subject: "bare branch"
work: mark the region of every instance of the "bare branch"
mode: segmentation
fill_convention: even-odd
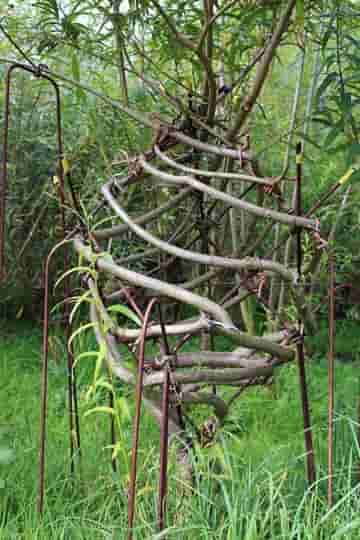
[[[258,66],[257,72],[251,89],[249,93],[245,98],[238,115],[234,124],[230,129],[227,137],[230,141],[234,139],[241,128],[244,124],[262,90],[263,85],[266,79],[269,69],[277,48],[280,43],[283,34],[287,28],[294,8],[296,4],[296,0],[290,0],[276,27],[273,35],[264,53]]]
[[[157,144],[154,149],[157,156],[165,163],[174,168],[193,175],[200,176],[215,178],[228,179],[240,180],[259,184],[263,185],[272,186],[272,183],[265,178],[260,178],[255,176],[237,173],[223,172],[219,172],[215,171],[194,169],[194,168],[184,166],[176,161],[171,159],[158,148]]]
[[[108,183],[102,187],[102,192],[105,198],[119,217],[123,220],[134,233],[142,239],[164,251],[177,257],[194,262],[211,266],[219,266],[239,270],[259,270],[265,272],[272,272],[279,275],[288,282],[293,282],[295,279],[295,274],[280,264],[267,260],[247,257],[243,259],[234,259],[227,257],[221,257],[213,255],[199,254],[173,245],[161,240],[134,223],[125,211],[119,204],[112,195]]]
[[[175,176],[161,171],[152,166],[142,157],[139,161],[144,170],[153,176],[171,183],[179,185],[186,185],[207,194],[232,206],[249,212],[257,216],[270,219],[288,225],[306,228],[312,230],[316,230],[317,226],[316,221],[301,217],[287,214],[272,210],[268,208],[263,208],[233,197],[201,182],[190,176]]]
[[[167,212],[171,209],[176,207],[184,200],[193,192],[192,188],[185,188],[167,202],[151,211],[139,217],[134,219],[134,223],[140,225],[144,225],[149,223]],[[123,233],[127,231],[129,227],[126,224],[122,224],[106,229],[97,230],[93,231],[93,236],[98,240],[102,240],[122,235]]]

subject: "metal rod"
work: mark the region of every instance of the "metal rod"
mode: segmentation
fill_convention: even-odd
[[[160,431],[160,456],[159,479],[158,515],[158,526],[160,531],[164,530],[166,509],[167,481],[168,447],[169,404],[169,398],[170,376],[169,365],[167,362],[164,368],[164,378],[162,396],[162,413]],[[158,303],[159,319],[166,354],[169,356],[171,352],[162,315],[161,305]]]
[[[164,530],[165,522],[166,505],[167,485],[167,469],[168,459],[169,413],[169,391],[170,381],[169,366],[165,364],[164,373],[164,379],[162,397],[162,415],[161,420],[160,443],[160,462],[159,485],[158,512],[158,526],[160,531]]]
[[[110,424],[110,432],[111,454],[111,464],[113,472],[116,473],[117,469],[116,459],[113,455],[113,451],[115,447],[116,442],[115,419],[114,414],[111,415]],[[109,391],[109,405],[110,409],[114,410],[115,403],[114,396],[114,391],[113,389]],[[109,379],[112,384],[112,379],[110,373],[109,375]]]
[[[168,356],[171,356],[171,351],[166,332],[166,327],[163,320],[161,306],[162,305],[158,304],[159,308],[159,320],[163,339],[165,348],[165,351]],[[185,423],[182,410],[181,403],[177,401],[175,407],[178,417],[179,424],[182,429],[185,430]],[[172,355],[176,358],[178,349],[179,347],[179,343],[174,347]],[[180,391],[179,385],[175,383],[174,385],[175,393]],[[169,372],[169,378],[170,376],[170,370]]]
[[[57,138],[59,153],[59,175],[60,179],[59,188],[62,207],[64,206],[65,199],[64,194],[64,187],[62,161],[61,119],[60,102],[60,94],[58,85],[54,80],[43,72],[40,65],[37,69],[20,63],[15,62],[9,66],[6,74],[5,91],[4,123],[3,142],[2,171],[0,185],[0,283],[5,275],[5,232],[6,226],[5,221],[6,205],[7,183],[8,140],[10,113],[10,91],[12,74],[15,69],[19,69],[32,74],[38,78],[40,77],[46,79],[53,87],[56,93],[57,113]]]
[[[78,407],[77,384],[76,375],[76,371],[74,367],[73,368],[73,399],[74,403],[75,425],[75,433],[76,443],[75,441],[77,451],[80,459],[82,454],[81,450],[80,427],[80,417]]]
[[[130,294],[125,286],[122,290],[129,304],[139,317],[142,322],[144,319],[144,315],[141,310],[140,308]]]
[[[162,337],[164,343],[165,351],[168,356],[172,353],[171,352],[167,336],[164,321],[162,316],[162,312],[160,302],[158,305],[159,321],[161,329]]]
[[[310,412],[306,376],[304,346],[304,334],[303,323],[299,315],[298,324],[298,328],[300,340],[297,346],[297,355],[299,374],[300,392],[301,396],[303,417],[307,467],[307,471],[309,486],[315,482],[315,467]],[[301,217],[302,211],[302,144],[298,143],[296,147],[296,214]],[[300,281],[302,277],[302,260],[303,256],[302,251],[301,232],[301,228],[297,228],[296,233],[296,253],[298,277]]]
[[[305,444],[306,450],[307,472],[309,485],[312,485],[315,481],[316,477],[314,457],[310,411],[307,387],[305,364],[304,351],[303,343],[298,343],[297,346],[297,353],[299,373],[300,390],[301,396],[304,427]]]
[[[334,370],[334,365],[335,325],[335,274],[333,253],[329,253],[329,341],[328,364],[328,504],[330,508],[333,506],[333,446],[334,442],[333,438],[334,418],[334,389],[335,385]]]
[[[56,250],[64,244],[68,240],[64,239],[53,247],[46,259],[44,271],[44,289],[43,312],[43,357],[41,379],[41,397],[40,420],[40,434],[39,457],[39,480],[38,503],[38,511],[41,515],[43,511],[45,480],[45,457],[46,435],[47,405],[48,383],[48,364],[49,342],[48,336],[49,332],[49,271],[51,259]]]
[[[12,71],[15,69],[16,65],[12,65],[7,69],[5,88],[5,99],[4,120],[3,143],[2,166],[2,171],[0,187],[0,284],[5,276],[5,229],[6,225],[5,220],[6,205],[7,185],[7,171],[8,149],[8,136],[9,128],[10,106],[10,86]]]
[[[19,69],[32,74],[36,77],[45,79],[51,84],[55,92],[56,102],[56,127],[58,154],[60,211],[64,239],[66,235],[65,202],[64,186],[63,155],[61,117],[61,103],[59,86],[53,79],[44,73],[41,66],[29,66],[15,62],[7,69],[6,81],[2,167],[2,174],[0,186],[0,281],[5,277],[5,223],[7,180],[8,141],[10,113],[10,98],[11,78],[14,70]],[[45,290],[44,299],[43,348],[43,361],[41,391],[41,414],[39,463],[39,491],[38,510],[42,514],[44,495],[45,459],[46,427],[46,414],[48,383],[48,344],[49,310],[48,304],[49,298],[49,268],[51,257],[59,246],[58,243],[50,252],[45,262],[44,283]],[[74,453],[73,426],[73,417],[75,413],[75,423],[76,443],[80,449],[80,430],[73,367],[73,352],[71,347],[67,347],[68,365],[68,382],[69,404],[70,432],[71,469],[74,472],[73,457]],[[71,334],[71,328],[69,320],[69,305],[65,301],[64,310],[64,315],[66,323],[66,332],[68,339]],[[65,299],[70,296],[69,279],[67,277],[64,289]],[[68,255],[65,251],[64,260],[64,271],[68,268]]]
[[[210,349],[211,351],[215,351],[215,343],[214,336],[213,332],[210,332]],[[212,387],[212,391],[215,396],[217,392],[217,388],[216,385],[213,385]]]
[[[49,322],[49,303],[48,298],[49,264],[52,253],[51,251],[46,260],[45,271],[44,270],[45,279],[43,322],[43,356],[41,382],[41,399],[40,422],[40,437],[39,460],[39,481],[38,504],[38,511],[41,515],[43,512],[44,495],[45,479],[45,456],[46,434],[47,393],[48,391],[48,360],[49,342],[48,338]]]
[[[74,371],[74,356],[72,342],[67,348],[68,384],[69,416],[70,446],[70,464],[71,474],[75,474],[75,466],[74,462],[75,452],[75,447],[81,457],[80,438],[80,424],[79,420],[76,384],[76,377]],[[45,75],[39,74],[51,83],[54,89],[56,98],[56,115],[57,135],[59,176],[60,180],[59,185],[59,196],[61,204],[60,211],[63,231],[63,235],[66,235],[65,196],[63,160],[62,126],[61,117],[61,103],[59,86],[52,78]],[[69,343],[72,331],[70,321],[70,315],[69,304],[66,300],[70,297],[70,275],[67,274],[64,284],[64,294],[65,298],[64,309],[64,315],[66,327],[66,331],[67,343]],[[69,254],[65,249],[63,262],[64,264],[64,271],[66,272],[69,266]]]
[[[71,475],[75,475],[75,469],[74,456],[75,452],[74,429],[74,400],[73,387],[74,387],[73,380],[73,371],[72,352],[69,351],[67,346],[67,370],[68,392],[68,401],[69,423],[69,437],[70,459],[70,469]],[[66,339],[67,343],[70,340]]]
[[[132,540],[133,536],[132,530],[134,520],[136,497],[136,487],[137,465],[139,434],[143,388],[143,380],[145,353],[145,341],[151,313],[153,307],[157,301],[157,298],[153,298],[149,303],[145,313],[140,339],[138,361],[138,370],[136,388],[136,397],[135,414],[133,434],[130,480],[128,508],[128,523],[129,531],[128,540]]]

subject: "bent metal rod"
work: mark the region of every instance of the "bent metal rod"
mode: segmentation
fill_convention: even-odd
[[[56,102],[56,132],[58,155],[59,184],[58,184],[60,207],[60,215],[64,240],[66,235],[65,197],[64,186],[63,151],[61,117],[61,103],[59,85],[45,72],[46,66],[31,66],[15,62],[7,69],[5,88],[4,130],[3,137],[2,172],[0,179],[0,284],[6,277],[5,263],[6,201],[8,186],[7,168],[8,160],[8,140],[11,111],[10,103],[12,76],[15,70],[22,70],[38,78],[48,81],[54,90]],[[44,299],[43,340],[43,359],[41,383],[41,404],[39,470],[39,487],[38,510],[40,514],[43,510],[44,493],[45,463],[46,423],[48,365],[48,338],[49,320],[48,297],[48,281],[50,260],[55,250],[66,242],[59,242],[50,252],[45,262],[44,279],[45,290]],[[71,470],[74,474],[74,445],[80,453],[80,431],[74,370],[73,365],[73,350],[67,346],[68,391]],[[64,307],[64,316],[66,323],[66,336],[68,341],[71,333],[71,327],[69,321],[69,305],[65,300]],[[66,300],[70,295],[70,284],[68,276],[64,284],[64,295]],[[64,271],[68,269],[69,261],[66,249],[64,255]]]

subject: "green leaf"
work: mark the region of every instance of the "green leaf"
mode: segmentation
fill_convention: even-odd
[[[342,119],[338,122],[337,122],[327,135],[324,142],[323,146],[326,150],[327,149],[331,146],[338,136],[343,133],[344,125],[343,119]]]
[[[106,346],[103,340],[100,344],[100,349],[99,347],[98,355],[94,372],[93,383],[93,388],[95,388],[98,380],[103,361],[105,359],[106,353]]]
[[[304,29],[304,23],[305,19],[304,12],[304,0],[297,0],[296,5],[296,25],[302,32]]]
[[[74,362],[74,368],[80,360],[86,357],[90,357],[94,358],[95,356],[97,359],[98,355],[98,352],[92,351],[88,351],[86,352],[80,353],[76,358]]]
[[[327,27],[321,40],[321,46],[323,51],[324,51],[326,47],[329,40],[335,32],[333,23],[335,18],[336,18],[337,12],[338,11],[334,10],[333,11],[331,18],[327,23]]]
[[[338,74],[335,72],[331,72],[325,77],[319,86],[317,90],[316,97],[317,104],[320,98],[325,92],[329,85],[331,85],[333,82],[338,80]]]
[[[117,404],[120,415],[122,421],[129,422],[131,421],[131,414],[127,399],[126,398],[122,396],[117,400]]]
[[[0,464],[6,464],[10,463],[13,459],[13,453],[10,449],[0,448]]]
[[[96,272],[91,268],[87,266],[77,266],[63,273],[60,277],[56,282],[54,286],[55,290],[63,280],[68,276],[72,274],[77,272],[81,274],[84,274],[89,273],[95,280],[96,278]]]
[[[98,406],[88,411],[84,414],[85,417],[98,412],[105,413],[113,415],[115,415],[115,413],[114,409],[107,406]]]
[[[93,323],[87,323],[87,324],[80,326],[71,336],[68,343],[68,347],[70,347],[71,344],[77,336],[86,331],[90,328],[92,328],[96,325]]]
[[[107,390],[111,393],[113,393],[113,387],[111,383],[108,382],[110,381],[103,379],[99,379],[96,383],[95,387],[98,388],[103,388]]]
[[[341,95],[341,99],[339,104],[342,111],[344,115],[348,115],[351,110],[352,106],[352,97],[350,93],[346,92],[345,92]]]
[[[358,518],[353,520],[349,523],[342,527],[340,527],[332,537],[333,540],[340,538],[344,539],[345,538],[346,538],[349,532],[355,529],[359,531],[360,529],[360,518]]]
[[[303,140],[310,143],[312,145],[316,148],[320,150],[321,150],[321,146],[319,145],[317,141],[316,141],[312,138],[306,135],[302,135]]]
[[[133,322],[139,326],[143,325],[142,324],[142,323],[138,316],[131,310],[127,307],[119,304],[111,306],[108,309],[109,312],[121,314],[122,315],[133,321]]]
[[[77,55],[73,54],[71,63],[72,75],[75,80],[79,82],[80,80],[80,63],[78,58]]]
[[[360,158],[360,144],[358,143],[352,143],[349,147],[347,144],[347,165],[349,166],[353,164],[354,166],[358,167],[358,165]]]
[[[106,252],[102,254],[102,259],[103,259],[107,262],[113,264],[114,262],[114,260],[111,254],[107,252]]]
[[[60,17],[59,14],[59,9],[56,0],[42,0],[37,2],[37,6],[44,14],[45,15],[51,16],[56,20],[54,21],[58,21]]]
[[[71,311],[69,318],[70,323],[72,323],[76,312],[83,302],[90,302],[89,297],[91,297],[91,292],[89,291],[87,291],[84,293],[76,299],[74,306]]]
[[[73,53],[71,61],[71,67],[73,79],[78,82],[80,82],[81,78],[80,69],[80,61],[77,55]],[[76,95],[79,100],[83,100],[86,99],[86,95],[84,91],[80,88],[76,88],[75,91]]]

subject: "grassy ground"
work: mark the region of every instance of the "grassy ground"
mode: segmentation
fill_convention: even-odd
[[[192,491],[184,482],[170,459],[169,509],[167,538],[192,539],[254,540],[275,539],[358,539],[360,535],[360,507],[356,473],[358,451],[355,434],[357,426],[354,420],[358,390],[358,363],[338,363],[336,367],[337,386],[335,435],[336,441],[336,505],[329,511],[326,504],[326,439],[327,373],[325,360],[315,360],[308,364],[317,464],[318,482],[311,492],[307,491],[304,469],[302,422],[298,395],[296,366],[290,366],[280,371],[274,389],[253,389],[241,398],[219,437],[219,443],[200,452],[195,450],[195,483]],[[47,486],[44,519],[39,520],[36,513],[39,426],[41,333],[38,328],[17,321],[16,325],[1,325],[0,336],[0,539],[126,539],[126,495],[131,434],[131,424],[125,406],[132,408],[132,401],[121,387],[116,393],[121,405],[120,428],[121,445],[118,456],[118,474],[111,472],[109,442],[109,416],[102,412],[87,414],[95,405],[105,406],[107,397],[101,386],[88,400],[88,389],[92,381],[93,369],[92,359],[84,360],[79,367],[78,374],[82,435],[82,463],[74,481],[70,479],[66,403],[66,375],[61,344],[53,337],[50,370],[47,462],[46,467]],[[158,430],[152,419],[144,415],[139,471],[139,494],[134,539],[163,538],[156,533],[157,460]]]

